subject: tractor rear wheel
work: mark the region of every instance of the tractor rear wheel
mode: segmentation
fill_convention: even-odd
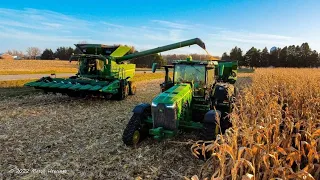
[[[203,140],[213,140],[215,139],[217,134],[219,134],[220,130],[219,126],[215,123],[203,123],[203,127],[201,132],[201,136]]]
[[[222,122],[220,121],[221,117],[221,112],[217,110],[210,110],[205,114],[203,122],[203,127],[201,130],[201,138],[204,140],[213,140],[217,137],[215,136],[220,133],[220,127],[217,123],[218,121]],[[218,118],[220,119],[217,119]]]
[[[140,142],[147,137],[148,133],[148,128],[142,122],[143,118],[142,120],[143,115],[134,113],[126,127],[123,133],[122,139],[124,143],[125,144],[129,146],[135,146]]]

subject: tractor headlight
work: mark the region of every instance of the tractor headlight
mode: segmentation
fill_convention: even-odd
[[[166,105],[166,108],[174,109],[176,106],[176,104],[172,104],[170,105]]]
[[[157,105],[157,103],[152,102],[151,106],[154,107],[158,106]]]

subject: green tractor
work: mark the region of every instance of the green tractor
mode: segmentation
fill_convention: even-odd
[[[123,133],[122,140],[127,145],[135,145],[148,136],[158,140],[175,136],[180,129],[188,129],[199,130],[203,140],[210,140],[214,139],[218,133],[223,133],[232,125],[228,115],[232,110],[236,95],[234,83],[237,81],[237,61],[192,60],[192,57],[186,60],[175,61],[172,65],[164,66],[166,73],[164,82],[160,85],[161,89],[161,93],[154,98],[151,104],[146,103],[142,103],[136,106],[133,110],[133,114],[126,127]],[[173,70],[173,78],[169,77],[169,70]],[[153,72],[156,70],[153,67]]]
[[[111,98],[111,97],[119,100],[123,100],[129,95],[135,95],[136,88],[132,81],[135,74],[135,64],[126,63],[127,61],[136,58],[161,52],[179,48],[196,44],[205,49],[203,42],[198,38],[188,40],[160,47],[135,53],[129,54],[131,48],[127,46],[111,46],[99,44],[74,44],[81,52],[80,54],[74,55],[69,59],[77,59],[79,62],[79,67],[77,75],[66,78],[54,78],[50,76],[42,77],[41,79],[31,82],[25,84],[25,86],[33,87],[37,89],[41,89],[45,92],[49,92],[65,94],[73,97],[77,96],[79,97],[94,96],[103,97],[107,99]]]

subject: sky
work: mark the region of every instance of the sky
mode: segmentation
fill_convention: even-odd
[[[0,53],[10,49],[25,51],[27,47],[38,47],[43,50],[47,48],[55,49],[61,46],[70,46],[84,40],[89,43],[116,44],[124,44],[133,46],[140,51],[197,37],[204,41],[208,50],[212,55],[221,56],[223,52],[229,52],[233,47],[238,46],[245,52],[252,47],[262,48],[266,47],[269,49],[274,46],[281,47],[294,44],[299,46],[304,42],[308,42],[311,48],[320,52],[320,22],[320,2],[316,0],[250,0],[246,1],[238,0],[221,1],[217,0],[184,0],[178,1],[172,0],[150,1],[133,0],[129,1],[124,0],[120,1],[93,0],[89,1],[76,0],[57,0],[53,1],[33,0],[9,0],[0,2]],[[185,53],[206,53],[196,45],[166,52],[162,54]]]

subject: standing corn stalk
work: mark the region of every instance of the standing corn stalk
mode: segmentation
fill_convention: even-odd
[[[195,156],[206,159],[210,156],[200,173],[200,179],[207,177],[212,177],[212,179],[277,179],[320,179],[320,163],[319,165],[320,146],[320,72],[312,69],[258,69],[252,77],[252,86],[244,89],[238,98],[237,108],[232,115],[233,122],[233,127],[227,131],[225,135],[220,135],[215,141],[207,142],[199,141],[192,146],[191,150]]]

